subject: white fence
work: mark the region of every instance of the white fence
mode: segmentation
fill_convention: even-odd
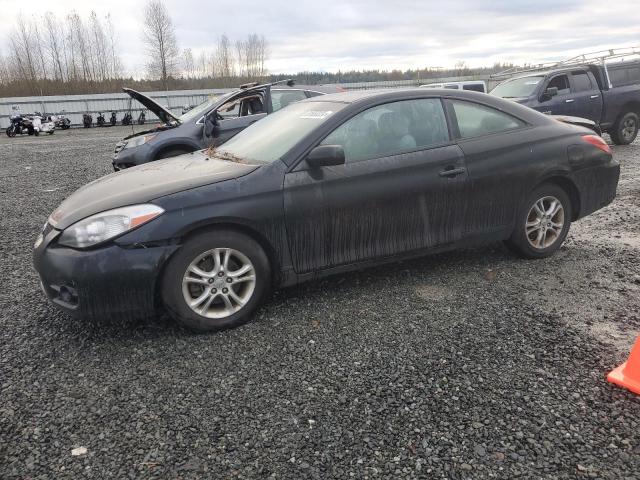
[[[69,117],[73,125],[81,125],[83,113],[91,113],[95,124],[98,113],[103,113],[107,122],[109,122],[111,112],[115,110],[119,124],[125,112],[131,111],[134,121],[143,109],[142,105],[133,100],[125,93],[113,93],[111,94],[96,94],[0,98],[0,128],[6,128],[9,124],[9,119],[16,109],[22,114],[30,114],[37,112],[44,114],[64,114]],[[229,91],[229,89],[208,89],[204,90],[193,90],[144,92],[144,94],[156,100],[174,113],[180,115],[184,106],[195,106],[209,98]],[[496,82],[487,76],[468,76],[464,77],[455,77],[374,82],[342,83],[338,85],[349,90],[357,90],[379,88],[409,88],[429,83],[440,83],[456,81],[477,80],[486,80],[490,88],[494,86]],[[147,121],[154,121],[158,118],[149,112],[145,111]]]
[[[30,114],[37,112],[44,114],[64,114],[69,117],[73,125],[82,125],[82,114],[91,113],[95,124],[98,113],[103,113],[108,123],[112,111],[116,112],[119,124],[125,112],[131,111],[135,121],[139,113],[143,108],[142,104],[132,100],[126,93],[117,93],[113,94],[95,94],[29,97],[20,97],[0,98],[0,128],[8,128],[10,116],[17,110],[22,114]],[[165,92],[145,92],[146,95],[156,100],[177,115],[181,115],[183,106],[187,105],[194,106],[214,96],[230,91],[226,89],[211,89],[209,90],[189,90]],[[158,118],[147,110],[145,112],[147,121],[154,121]]]

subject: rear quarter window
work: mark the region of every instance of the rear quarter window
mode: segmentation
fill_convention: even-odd
[[[505,113],[490,107],[472,102],[456,100],[449,100],[452,106],[454,111],[460,136],[462,138],[473,138],[497,133],[510,131],[524,127],[525,123],[518,119]]]

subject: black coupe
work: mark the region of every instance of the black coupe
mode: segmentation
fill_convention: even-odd
[[[34,262],[47,296],[62,309],[85,316],[138,315],[165,309],[180,323],[200,331],[236,326],[247,320],[269,290],[373,264],[489,241],[505,241],[519,255],[533,259],[549,256],[561,247],[571,223],[610,203],[615,196],[620,169],[605,141],[588,129],[563,123],[507,100],[473,92],[421,89],[353,92],[328,95],[297,102],[251,126],[217,149],[192,153],[117,172],[90,183],[68,197],[50,217],[35,245]]]

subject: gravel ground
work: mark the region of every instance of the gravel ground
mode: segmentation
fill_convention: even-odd
[[[74,189],[110,170],[110,152],[125,128],[60,131],[51,137],[0,139],[1,272],[0,312],[0,478],[323,478],[637,478],[640,470],[640,398],[605,382],[605,373],[625,359],[640,326],[640,142],[614,150],[623,167],[618,198],[611,206],[574,225],[565,247],[553,258],[536,262],[515,259],[499,245],[438,255],[276,292],[252,323],[235,330],[211,335],[195,335],[178,328],[165,318],[137,323],[110,322],[92,323],[67,317],[50,306],[40,292],[31,262],[32,242],[50,212]]]

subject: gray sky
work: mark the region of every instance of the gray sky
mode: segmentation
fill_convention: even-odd
[[[497,61],[522,63],[559,60],[580,53],[612,47],[640,45],[640,0],[617,0],[613,3],[600,0],[444,0],[395,0],[386,2],[366,0],[263,1],[247,0],[165,0],[173,19],[181,48],[191,47],[195,53],[214,46],[218,35],[225,33],[234,41],[248,33],[264,34],[270,43],[271,55],[267,68],[274,73],[289,73],[306,70],[331,71],[372,68],[401,69],[430,66],[450,67],[463,60],[470,66],[490,65]],[[94,9],[100,16],[110,13],[114,21],[121,55],[126,71],[136,76],[142,73],[145,60],[143,47],[140,42],[140,27],[144,2],[137,0],[32,0],[26,1],[0,0],[0,45],[4,44],[18,14],[39,15],[49,10],[61,17],[74,9],[85,18]]]

